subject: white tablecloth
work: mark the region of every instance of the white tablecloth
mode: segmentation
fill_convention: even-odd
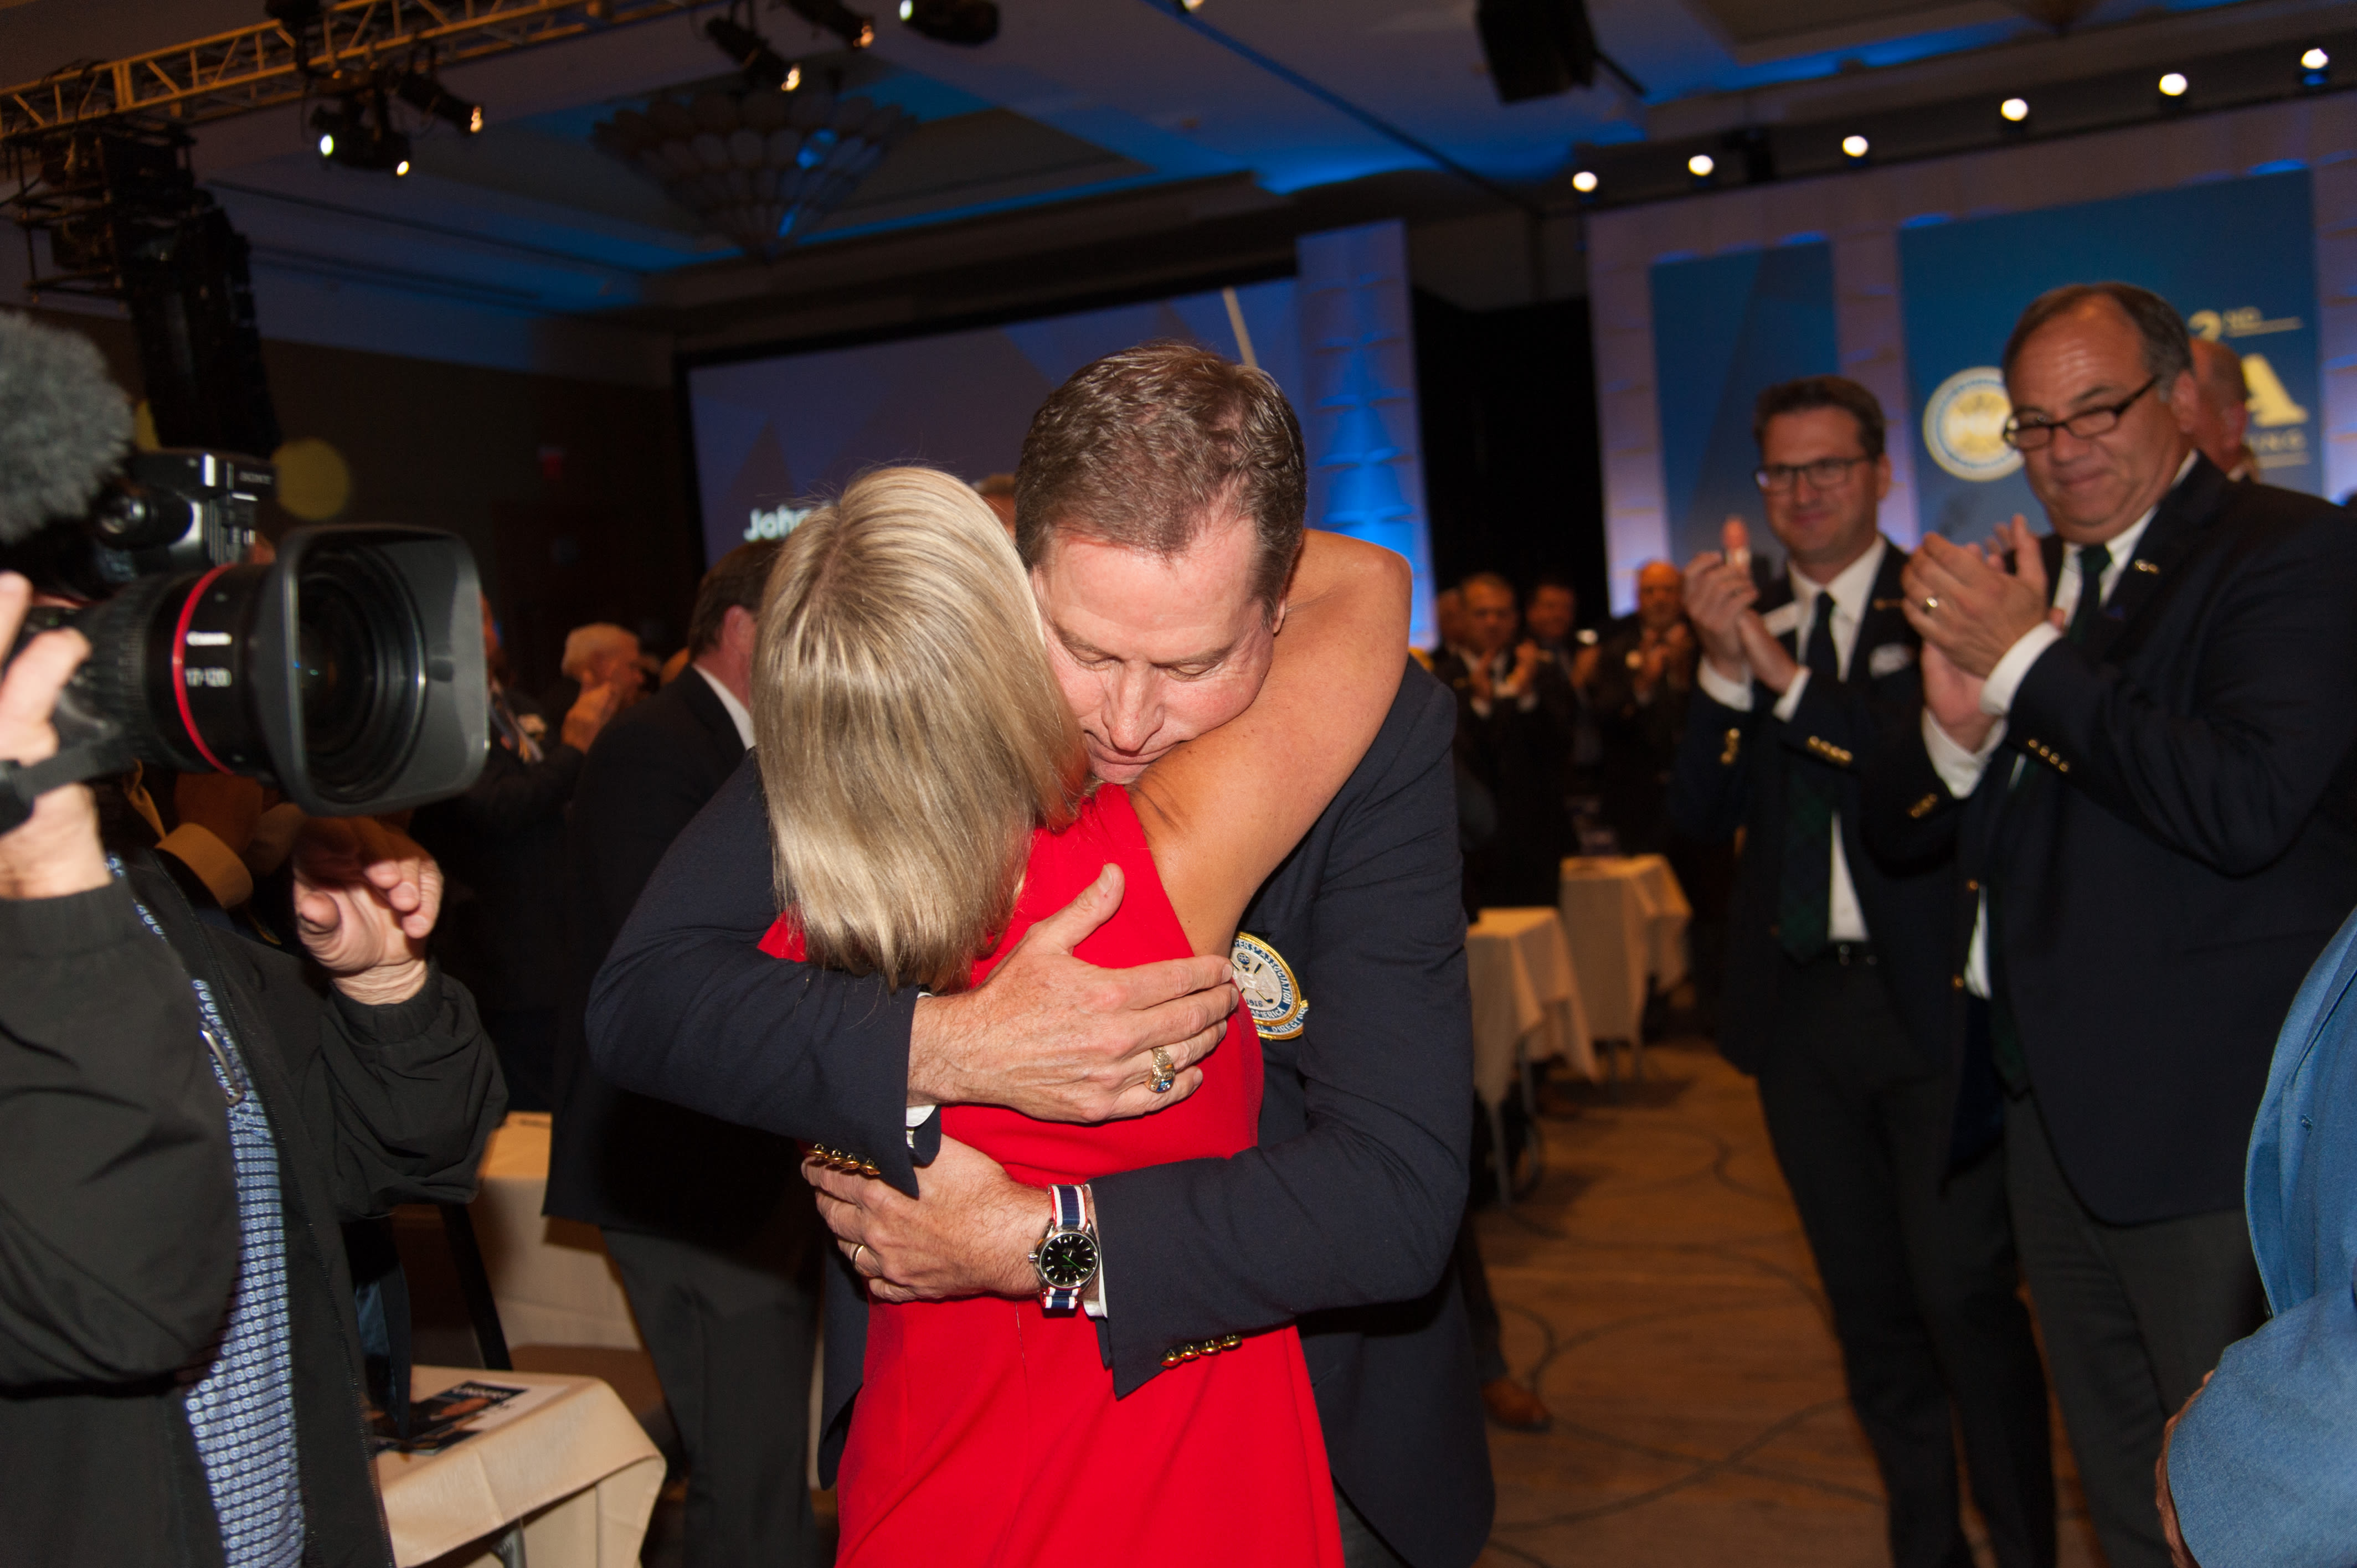
[[[1472,998],[1475,1088],[1486,1105],[1501,1103],[1522,1062],[1564,1055],[1573,1069],[1594,1080],[1598,1075],[1591,1035],[1569,944],[1555,908],[1486,908],[1467,934],[1469,978]]]
[[[1685,932],[1692,910],[1664,857],[1652,854],[1630,857],[1574,857],[1562,862],[1560,906],[1578,982],[1595,1038],[1639,1040],[1649,981],[1666,992],[1687,975]]]
[[[480,1188],[470,1210],[506,1337],[511,1344],[591,1345],[636,1349],[642,1346],[628,1302],[594,1225],[542,1217],[549,1161],[550,1117],[546,1112],[511,1112],[489,1142],[480,1169]]]
[[[634,1568],[665,1469],[661,1455],[610,1387],[594,1378],[420,1366],[413,1370],[413,1393],[419,1400],[468,1379],[528,1391],[479,1418],[476,1434],[436,1455],[379,1454],[375,1466],[399,1568],[432,1561],[522,1522],[526,1556],[534,1568]],[[484,1554],[468,1561],[468,1568],[498,1568],[487,1541]]]

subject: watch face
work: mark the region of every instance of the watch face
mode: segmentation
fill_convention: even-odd
[[[1096,1242],[1083,1232],[1062,1232],[1048,1238],[1039,1250],[1037,1266],[1039,1275],[1049,1285],[1061,1289],[1076,1289],[1087,1283],[1096,1271],[1098,1261]]]

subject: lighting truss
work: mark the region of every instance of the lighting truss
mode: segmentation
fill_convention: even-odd
[[[0,91],[0,140],[14,140],[138,112],[161,114],[180,124],[197,124],[296,102],[306,94],[307,77],[360,69],[430,47],[443,66],[480,59],[688,11],[705,0],[339,0],[322,6],[310,60],[297,58],[303,43],[274,20],[147,53],[61,69],[38,81]]]

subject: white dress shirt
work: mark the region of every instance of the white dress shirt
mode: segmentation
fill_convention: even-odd
[[[1805,657],[1806,642],[1821,597],[1830,600],[1831,628],[1838,672],[1846,681],[1876,582],[1889,547],[1878,534],[1869,550],[1824,585],[1816,584],[1796,568],[1788,573],[1798,617],[1794,626],[1796,658]],[[1832,823],[1827,940],[1837,942],[1865,942],[1870,938],[1846,862],[1838,812]],[[1754,703],[1749,670],[1739,682],[1727,678],[1706,656],[1698,664],[1697,681],[1707,695],[1732,710],[1749,712]],[[1789,722],[1802,702],[1811,673],[1803,664],[1773,707],[1775,717]]]
[[[1929,757],[1952,797],[1961,801],[1972,793],[2005,736],[2010,708],[2032,664],[2066,634],[2043,619],[2006,651],[1985,680],[1980,703],[1983,712],[1998,719],[1978,751],[1968,750],[1944,732],[1926,707],[1921,722]],[[2106,542],[2110,558],[2095,588],[2098,605],[2107,604],[2159,508],[2158,502],[2127,529]],[[1967,957],[1964,983],[1969,993],[1986,1000],[1991,994],[1987,952],[1987,891],[1983,888]],[[2055,583],[2051,607],[2061,610],[2067,627],[2086,590],[2076,547],[2067,547]],[[2189,454],[2178,472],[2171,492],[2191,468],[2197,454]],[[2015,759],[2014,775],[2018,779],[2029,761],[2025,756]]]
[[[742,744],[749,751],[755,745],[753,724],[748,709],[727,687],[699,662],[691,666],[707,683],[718,698],[737,731]]]

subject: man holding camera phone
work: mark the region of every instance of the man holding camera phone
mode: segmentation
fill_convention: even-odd
[[[423,955],[441,897],[440,873],[416,846],[366,818],[313,820],[295,851],[295,918],[307,959],[209,926],[145,843],[103,842],[97,788],[24,770],[59,754],[59,696],[92,650],[79,630],[51,629],[16,647],[36,592],[26,575],[0,570],[0,1474],[7,1477],[0,1558],[13,1563],[391,1564],[361,1410],[361,1356],[338,1222],[383,1213],[399,1201],[462,1201],[505,1098],[470,997]],[[0,465],[0,559],[32,562],[73,528],[130,423],[87,344],[20,322],[0,330],[0,440],[35,444],[79,391],[92,412],[91,484],[42,491],[19,482],[54,446]]]

